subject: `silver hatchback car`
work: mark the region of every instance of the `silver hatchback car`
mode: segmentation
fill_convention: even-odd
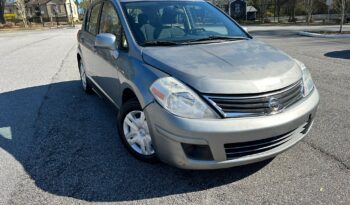
[[[77,56],[83,89],[88,93],[94,91],[105,97],[118,109],[118,128],[121,139],[130,153],[139,159],[150,162],[158,159],[169,164],[186,169],[214,169],[231,167],[260,161],[271,158],[293,146],[308,133],[313,123],[319,101],[319,95],[312,80],[310,73],[303,63],[272,47],[254,39],[237,23],[214,5],[202,0],[106,0],[95,2],[87,12],[82,28],[78,33],[78,49]]]

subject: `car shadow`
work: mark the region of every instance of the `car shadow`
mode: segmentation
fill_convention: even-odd
[[[341,51],[334,51],[323,54],[327,57],[335,58],[346,59],[350,59],[350,50],[343,50]]]
[[[0,148],[15,157],[22,165],[37,187],[52,194],[90,201],[97,202],[126,201],[151,198],[203,190],[235,182],[253,174],[268,164],[272,160],[250,165],[227,169],[208,171],[194,171],[177,169],[162,163],[149,164],[138,161],[129,155],[119,139],[116,124],[116,111],[104,100],[94,95],[87,95],[82,92],[79,81],[64,82],[22,89],[4,93],[0,93]]]

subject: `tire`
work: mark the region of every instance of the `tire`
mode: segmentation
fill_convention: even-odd
[[[148,125],[143,112],[141,108],[140,104],[136,98],[129,100],[123,104],[118,114],[118,119],[117,119],[119,135],[124,145],[127,149],[129,153],[131,153],[134,157],[138,159],[149,163],[153,163],[158,161],[156,155],[155,149],[153,147],[152,142],[152,138],[149,132]],[[139,145],[143,144],[144,146]]]
[[[86,72],[84,66],[80,60],[79,63],[79,71],[80,75],[81,85],[85,93],[89,94],[93,94],[93,90],[91,85],[87,77]]]

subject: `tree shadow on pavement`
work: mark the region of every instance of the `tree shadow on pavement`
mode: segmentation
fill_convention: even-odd
[[[191,171],[174,168],[162,163],[154,164],[147,164],[134,159],[124,148],[118,136],[116,121],[116,112],[108,103],[94,95],[86,95],[82,92],[79,81],[71,81],[23,89],[0,94],[0,129],[4,129],[0,138],[0,147],[13,156],[21,163],[25,170],[34,181],[37,187],[55,195],[71,197],[78,199],[97,202],[126,201],[151,198],[183,193],[198,191],[231,183],[251,175],[267,165],[270,161],[263,162],[251,165],[228,169],[211,171]],[[41,96],[45,96],[43,102]]]
[[[346,59],[350,59],[350,50],[343,50],[341,51],[334,51],[323,54],[327,57],[335,58]]]

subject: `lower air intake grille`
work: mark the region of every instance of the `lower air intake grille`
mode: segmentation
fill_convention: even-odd
[[[224,147],[227,159],[233,159],[246,156],[260,153],[265,152],[282,145],[292,139],[295,134],[306,134],[312,122],[310,121],[309,121],[297,129],[295,129],[287,133],[277,136],[269,138],[253,141],[237,143],[234,143],[224,144]]]

